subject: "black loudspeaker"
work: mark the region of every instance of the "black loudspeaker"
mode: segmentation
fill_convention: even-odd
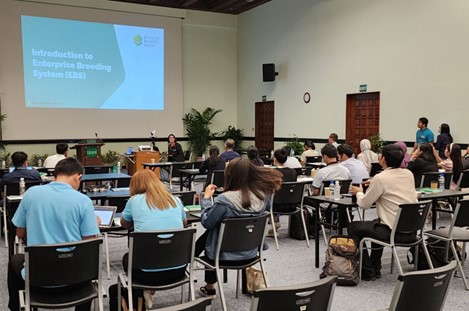
[[[276,72],[275,71],[275,64],[271,63],[267,64],[263,64],[263,81],[266,82],[275,81],[275,76],[279,74]]]

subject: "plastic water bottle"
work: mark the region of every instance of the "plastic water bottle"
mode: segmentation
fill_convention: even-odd
[[[206,159],[205,153],[203,153],[202,156],[202,161],[205,161]]]
[[[439,187],[440,192],[445,190],[445,179],[444,174],[440,174],[438,181]]]
[[[271,159],[273,159],[274,155],[274,150],[271,150]]]
[[[117,163],[117,174],[120,174],[121,172],[121,165],[120,161],[118,162]]]
[[[24,195],[26,189],[25,186],[25,182],[24,178],[20,178],[19,187],[19,195]]]
[[[332,179],[329,186],[330,192],[330,199],[334,199],[335,197],[335,185],[333,180]]]
[[[38,159],[38,167],[42,167],[42,159]]]
[[[334,200],[338,201],[339,199],[340,201],[341,195],[341,188],[340,183],[338,180],[335,184],[334,193]]]

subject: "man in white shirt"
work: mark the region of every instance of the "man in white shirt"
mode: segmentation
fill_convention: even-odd
[[[54,169],[57,163],[61,160],[66,158],[68,153],[68,148],[69,150],[68,144],[64,143],[58,143],[56,146],[56,154],[50,156],[46,158],[43,165],[45,168]]]
[[[290,156],[291,152],[291,149],[288,147],[284,147],[281,149],[284,149],[287,155],[287,159],[285,163],[284,164],[285,167],[288,167],[292,169],[301,168],[302,168],[302,166],[299,160],[293,156]]]
[[[361,184],[364,179],[369,179],[369,174],[363,162],[353,157],[353,150],[351,146],[346,144],[342,144],[337,147],[338,155],[339,160],[341,165],[347,168],[350,172],[353,184]]]
[[[381,240],[389,240],[399,206],[401,204],[417,202],[417,194],[415,190],[413,174],[409,170],[399,168],[404,156],[403,150],[397,145],[391,144],[385,146],[379,158],[379,164],[385,169],[370,180],[368,188],[365,195],[361,187],[351,187],[352,193],[357,196],[357,203],[362,209],[370,208],[375,202],[378,219],[371,221],[361,221],[349,223],[347,232],[357,242],[357,246],[364,237],[369,237]],[[366,249],[363,253],[362,274],[362,279],[370,281],[380,277],[381,259],[383,248],[378,245],[372,243],[371,256]],[[396,241],[401,242],[410,242],[415,240],[415,233],[407,234],[396,234]]]

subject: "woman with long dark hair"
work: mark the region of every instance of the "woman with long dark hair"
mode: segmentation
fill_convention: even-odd
[[[209,150],[209,157],[204,161],[199,169],[200,173],[204,173],[208,171],[207,176],[206,183],[204,187],[204,188],[210,184],[211,179],[213,171],[218,170],[224,170],[225,168],[225,162],[224,160],[220,158],[220,151],[218,147],[216,146],[211,146]]]
[[[450,133],[450,128],[448,124],[444,123],[443,122],[440,126],[439,130],[440,134],[438,135],[437,140],[435,146],[435,148],[438,152],[439,157],[443,160],[447,158],[445,154],[446,146],[452,143],[453,143],[453,138]]]
[[[264,164],[263,160],[259,158],[259,152],[258,148],[252,145],[247,148],[247,155],[249,159],[250,159],[252,163],[258,166],[263,166]]]
[[[179,143],[178,144],[176,138],[173,134],[169,134],[171,135],[168,135],[168,161],[171,162],[183,162],[184,160],[184,155],[182,147]]]
[[[445,152],[446,159],[443,160],[439,155],[436,149],[434,149],[434,154],[437,161],[439,167],[446,170],[444,172],[452,172],[453,174],[452,180],[450,186],[450,190],[457,190],[457,183],[463,170],[463,164],[461,154],[461,147],[456,144],[452,143],[447,145]]]
[[[407,167],[414,175],[415,183],[415,187],[418,188],[420,184],[423,173],[428,172],[438,172],[438,167],[437,162],[433,152],[433,148],[430,144],[426,143],[421,143],[418,147],[412,154],[410,158],[410,162],[408,163]]]
[[[212,262],[215,258],[216,246],[221,222],[226,218],[258,216],[266,212],[270,205],[271,195],[280,188],[282,180],[281,175],[278,171],[254,165],[248,158],[238,158],[231,161],[225,171],[224,192],[212,201],[212,197],[217,187],[211,184],[206,187],[201,203],[202,207],[201,223],[207,230],[198,240],[196,244],[196,255],[199,255],[205,249],[205,254],[204,259]],[[215,287],[214,287],[217,280],[215,271],[206,270],[205,275],[206,285],[201,287],[200,291],[203,295],[212,296],[216,294]],[[226,261],[238,261],[251,259],[257,255],[257,249],[240,253],[225,252],[220,255],[220,259]]]

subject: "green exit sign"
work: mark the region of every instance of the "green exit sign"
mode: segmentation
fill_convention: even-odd
[[[367,84],[363,84],[359,86],[359,92],[367,92]]]

